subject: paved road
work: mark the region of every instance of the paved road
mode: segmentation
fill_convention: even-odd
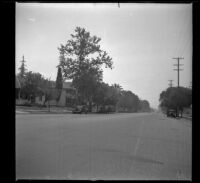
[[[153,113],[134,114],[93,114],[89,115],[71,114],[16,114],[16,179],[42,179],[46,178],[51,179],[119,179],[156,180],[160,179],[169,180],[187,179],[191,180],[191,146],[192,142],[191,137],[191,121],[184,119],[178,120],[171,118],[166,118],[163,114]]]

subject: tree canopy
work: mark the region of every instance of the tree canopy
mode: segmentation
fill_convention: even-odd
[[[29,98],[31,96],[35,97],[34,96],[42,94],[47,86],[48,82],[40,73],[35,73],[31,71],[30,71],[26,73],[23,78],[19,77],[20,83],[24,83],[23,84],[21,88],[21,95],[25,98]]]
[[[161,92],[159,100],[160,102],[160,107],[163,108],[174,108],[174,109],[178,107],[180,108],[189,107],[192,103],[192,90],[190,88],[182,87],[169,87],[171,88],[167,88],[167,90]]]
[[[130,91],[122,91],[122,94],[120,98],[119,97],[119,101],[118,106],[124,110],[127,111],[133,112],[137,112],[139,109],[139,100],[138,96]]]
[[[67,41],[66,45],[60,44],[62,45],[58,48],[60,53],[60,62],[59,66],[63,69],[63,75],[65,79],[72,79],[73,85],[77,90],[79,96],[84,99],[91,101],[93,97],[93,92],[96,87],[102,80],[103,76],[103,72],[102,68],[103,64],[106,68],[112,69],[113,63],[111,58],[106,51],[102,50],[99,43],[102,39],[96,36],[91,36],[90,33],[83,28],[77,27],[75,30],[75,34],[71,34],[71,39]]]

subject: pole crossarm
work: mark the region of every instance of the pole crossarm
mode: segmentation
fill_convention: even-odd
[[[178,66],[178,64],[173,64],[174,66]],[[179,64],[179,66],[181,65],[185,65],[183,64]]]
[[[172,58],[175,59],[183,59],[185,58],[178,57],[176,58]]]
[[[176,71],[177,71],[178,77],[177,82],[178,88],[179,86],[179,71],[182,71],[184,69],[180,69],[180,66],[184,65],[179,63],[180,59],[184,59],[185,58],[177,57],[177,58],[173,58],[171,59],[176,59],[178,63],[176,64],[172,64],[175,66],[177,66],[177,69],[172,69]]]

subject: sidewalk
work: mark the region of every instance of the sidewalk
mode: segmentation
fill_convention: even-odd
[[[51,107],[50,110],[50,112],[48,108],[30,107],[20,106],[16,106],[16,114],[62,114],[71,113],[71,110],[67,109],[68,108],[55,107]]]
[[[182,117],[189,120],[192,120],[192,116],[183,115]]]

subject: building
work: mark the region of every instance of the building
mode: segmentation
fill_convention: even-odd
[[[51,88],[49,88],[50,93],[51,97],[51,100],[45,102],[45,95],[37,96],[35,99],[35,103],[38,104],[43,105],[43,104],[47,105],[50,104],[51,106],[70,107],[74,106],[74,105],[76,101],[76,91],[74,87],[72,86],[72,82],[63,82],[63,87],[60,92],[59,90],[55,88],[55,83],[52,83]],[[59,99],[59,100],[56,99],[60,98]]]
[[[72,82],[64,82],[63,85],[62,92],[61,90],[60,98],[58,104],[58,106],[64,106],[71,107],[75,104],[76,100],[76,89],[72,86]]]

